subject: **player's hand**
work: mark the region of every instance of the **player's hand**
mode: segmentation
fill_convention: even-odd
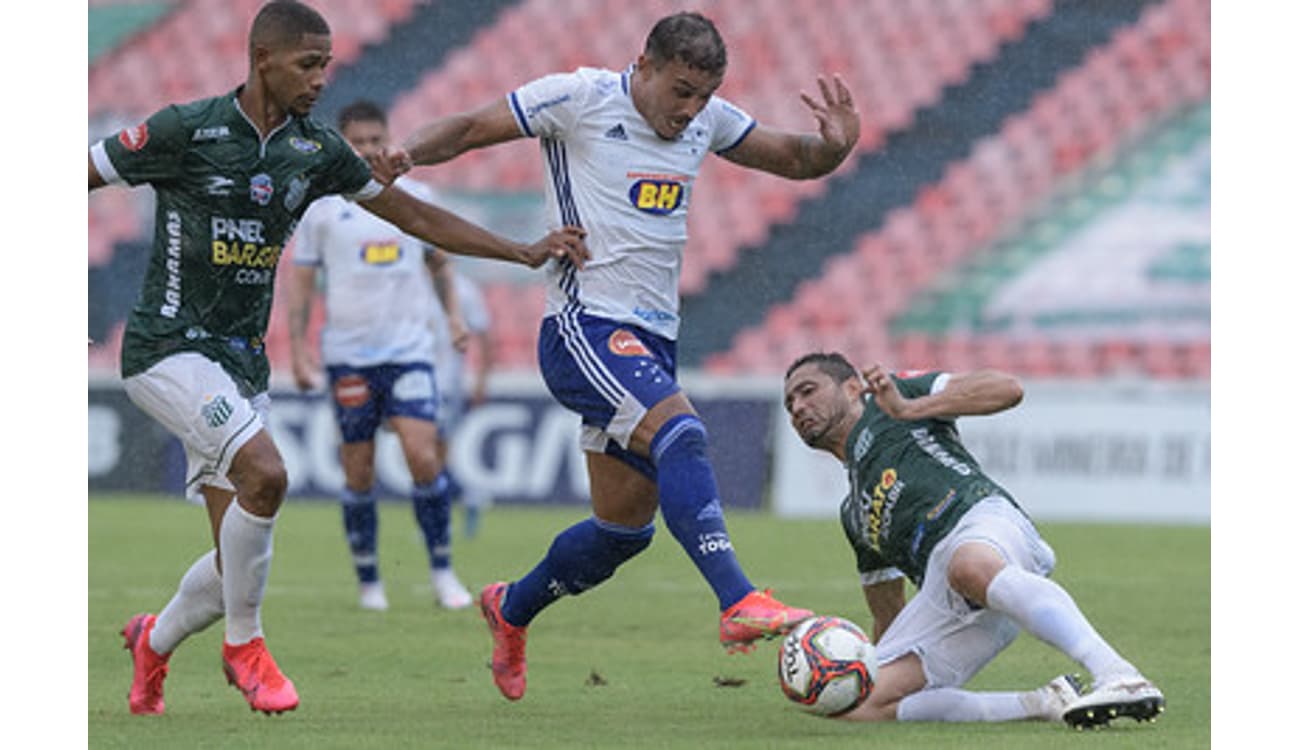
[[[309,392],[319,390],[323,379],[318,366],[306,357],[294,357],[292,365],[293,375],[296,386],[302,391]]]
[[[471,336],[469,329],[464,320],[460,315],[449,318],[448,325],[449,331],[454,348],[462,354],[466,352],[468,348]]]
[[[821,95],[821,102],[801,91],[800,95],[805,104],[810,108],[819,125],[819,130],[826,145],[842,158],[852,149],[859,139],[860,129],[860,121],[854,105],[850,91],[837,73],[833,78],[833,85],[822,76],[817,79]]]
[[[414,166],[411,158],[404,148],[388,147],[379,153],[368,155],[367,160],[371,167],[373,178],[385,185],[391,185],[397,177],[409,171]]]
[[[586,262],[590,257],[590,253],[585,244],[586,231],[580,227],[567,226],[550,232],[540,241],[524,248],[520,260],[531,268],[536,268],[553,258],[559,260],[569,260],[579,269],[583,268]]]
[[[890,417],[896,419],[907,419],[907,408],[909,400],[899,392],[890,374],[881,364],[877,363],[865,369],[862,373],[867,392],[871,393],[880,409]]]

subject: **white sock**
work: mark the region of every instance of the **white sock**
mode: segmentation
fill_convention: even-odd
[[[225,641],[231,645],[240,645],[262,635],[260,608],[269,574],[272,552],[272,538],[275,518],[265,518],[253,515],[241,507],[237,499],[232,501],[223,518],[219,533],[220,537],[223,573],[223,594],[225,605],[226,627]]]
[[[1022,628],[1041,640],[1065,653],[1085,668],[1099,681],[1112,676],[1137,673],[1136,669],[1119,655],[1093,628],[1067,592],[1053,581],[1030,573],[1009,564],[993,578],[985,594],[990,608],[1008,615]]]
[[[1026,706],[1019,692],[976,692],[953,688],[930,688],[908,695],[900,701],[897,711],[897,721],[993,722],[1009,721],[1027,719],[1035,716]]]
[[[160,654],[171,653],[187,636],[201,631],[224,615],[222,579],[216,565],[216,550],[212,549],[196,560],[182,578],[177,591],[158,616],[149,638],[150,649]]]

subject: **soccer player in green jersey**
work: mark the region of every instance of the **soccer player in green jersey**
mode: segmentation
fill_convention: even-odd
[[[263,345],[271,305],[276,264],[299,218],[314,198],[339,193],[412,235],[450,252],[503,259],[536,267],[553,256],[581,263],[588,257],[580,229],[562,228],[530,246],[509,241],[387,184],[392,174],[379,159],[376,179],[370,168],[333,129],[310,118],[331,54],[330,27],[316,11],[301,3],[276,0],[260,9],[249,32],[249,73],[245,83],[226,95],[165,108],[143,123],[93,145],[88,158],[89,189],[109,184],[151,184],[158,195],[153,250],[137,304],[129,316],[123,342],[122,373],[127,396],[181,439],[188,457],[187,494],[205,501],[216,548],[201,556],[182,577],[177,593],[160,613],[135,615],[122,631],[135,662],[129,705],[132,714],[159,714],[164,708],[162,688],[170,655],[183,639],[225,616],[223,668],[254,710],[278,713],[298,706],[297,690],[270,658],[259,617],[272,554],[272,530],[288,484],[284,463],[266,427],[269,368]]]
[[[1063,588],[1047,578],[1055,566],[1055,554],[1010,494],[987,476],[959,439],[954,420],[961,416],[993,414],[1016,406],[1023,396],[1020,384],[1008,374],[989,370],[956,374],[939,372],[891,374],[876,363],[861,373],[840,354],[813,353],[794,361],[785,376],[784,403],[792,424],[807,445],[835,455],[847,468],[851,489],[841,506],[842,527],[855,552],[864,595],[874,621],[873,639],[881,665],[873,694],[844,718],[863,721],[1003,721],[1021,719],[1062,720],[1075,727],[1103,725],[1119,715],[1149,721],[1165,708],[1164,695],[1099,635]],[[960,688],[1013,640],[1022,628],[1067,655],[1092,673],[1093,689],[1083,694],[1076,676],[1060,676],[1041,688],[1023,692],[972,692]],[[918,587],[910,602],[905,597],[904,577]]]

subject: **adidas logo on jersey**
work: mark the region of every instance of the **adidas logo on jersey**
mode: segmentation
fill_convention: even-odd
[[[604,135],[607,138],[618,140],[627,141],[628,137],[621,123],[619,123],[607,130]]]

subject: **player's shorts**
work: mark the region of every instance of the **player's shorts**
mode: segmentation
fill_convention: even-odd
[[[1055,554],[1025,515],[1005,498],[992,495],[972,507],[932,551],[921,587],[886,630],[877,646],[877,656],[881,665],[915,652],[922,662],[928,688],[962,686],[1015,639],[1020,629],[1008,616],[990,609],[974,607],[948,585],[947,568],[954,552],[962,544],[969,541],[985,542],[997,549],[1006,562],[1037,575],[1047,576],[1055,568]]]
[[[580,313],[567,312],[546,317],[543,321],[538,343],[539,363],[548,389],[563,406],[581,415],[583,426],[581,445],[584,450],[611,453],[646,473],[649,462],[628,452],[628,445],[635,429],[649,409],[664,399],[680,391],[676,378],[676,343],[633,325]]]
[[[379,425],[388,417],[406,417],[436,422],[437,412],[437,392],[432,365],[420,362],[359,367],[344,365],[328,365],[327,370],[336,419],[344,442],[367,442],[373,440]]]
[[[126,394],[139,408],[171,431],[182,442],[187,462],[185,493],[190,500],[201,501],[200,486],[210,486],[232,492],[236,489],[227,477],[233,457],[244,444],[266,426],[271,398],[264,392],[248,397],[242,395],[232,378],[215,362],[196,352],[182,352],[167,357],[143,372],[126,378],[123,383]]]

